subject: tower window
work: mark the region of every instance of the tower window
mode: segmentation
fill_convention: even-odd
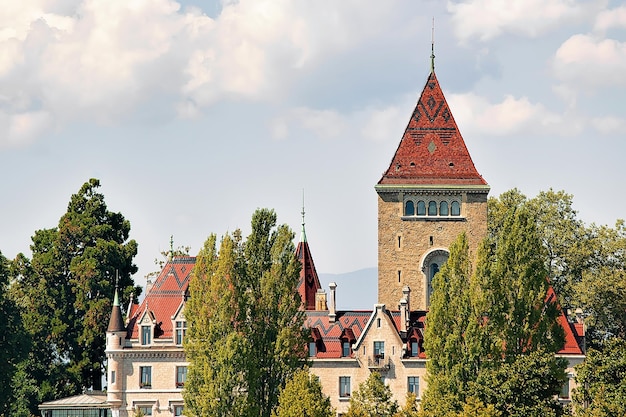
[[[460,203],[457,201],[453,201],[451,204],[451,215],[454,216],[460,216]]]
[[[437,203],[434,201],[429,201],[428,208],[428,216],[436,216],[437,214]]]
[[[418,201],[417,206],[417,215],[420,216],[424,216],[426,213],[426,209],[425,202],[423,201]]]
[[[405,204],[405,216],[411,216],[415,215],[415,211],[414,202],[410,200],[407,200]]]
[[[401,282],[401,272],[402,271],[398,270],[398,282]]]
[[[449,215],[448,206],[448,202],[444,201],[443,200],[440,204],[439,211],[439,215],[442,216],[447,216]]]

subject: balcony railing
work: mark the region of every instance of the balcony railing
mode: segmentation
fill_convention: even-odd
[[[389,358],[385,358],[384,355],[376,355],[372,356],[368,356],[368,368],[377,370],[381,371],[390,369],[390,362]]]

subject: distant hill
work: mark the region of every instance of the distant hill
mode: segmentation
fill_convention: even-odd
[[[337,310],[372,310],[374,305],[377,301],[377,294],[378,290],[377,283],[377,268],[373,267],[340,274],[322,273],[318,274],[322,288],[329,294],[329,283],[334,281],[337,285],[336,294]]]

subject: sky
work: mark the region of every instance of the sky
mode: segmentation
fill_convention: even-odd
[[[135,281],[143,284],[145,275],[157,269],[153,261],[171,246],[189,246],[195,255],[211,232],[221,235],[239,228],[247,234],[251,215],[259,207],[275,208],[280,223],[288,223],[299,237],[304,192],[307,236],[318,272],[343,273],[377,266],[377,198],[374,187],[389,164],[429,74],[433,19],[436,74],[476,167],[491,186],[491,197],[515,187],[530,197],[550,188],[574,194],[574,207],[585,222],[611,225],[625,216],[626,150],[626,6],[617,1],[537,0],[224,0],[220,1],[122,0],[0,0],[0,199],[0,251],[10,259],[20,252],[30,256],[31,237],[37,229],[56,227],[72,195],[90,178],[98,178],[109,210],[122,213],[131,223],[131,237],[139,243]]]

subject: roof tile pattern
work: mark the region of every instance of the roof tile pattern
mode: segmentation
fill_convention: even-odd
[[[132,309],[128,326],[128,331],[130,338],[139,338],[138,322],[145,312],[151,315],[158,325],[157,331],[155,331],[154,338],[173,338],[172,316],[174,316],[181,304],[188,288],[190,278],[195,262],[195,257],[183,256],[185,257],[176,257],[168,262],[164,267],[148,293],[141,304],[137,307]]]
[[[394,156],[389,167],[380,180],[378,184],[419,185],[488,185],[476,169],[442,91],[435,73],[431,72]]]
[[[313,260],[307,240],[305,240],[298,243],[296,250],[296,256],[303,266],[300,272],[300,277],[298,285],[298,291],[304,304],[304,308],[307,310],[313,310],[316,308],[315,299],[316,293],[321,287]]]

